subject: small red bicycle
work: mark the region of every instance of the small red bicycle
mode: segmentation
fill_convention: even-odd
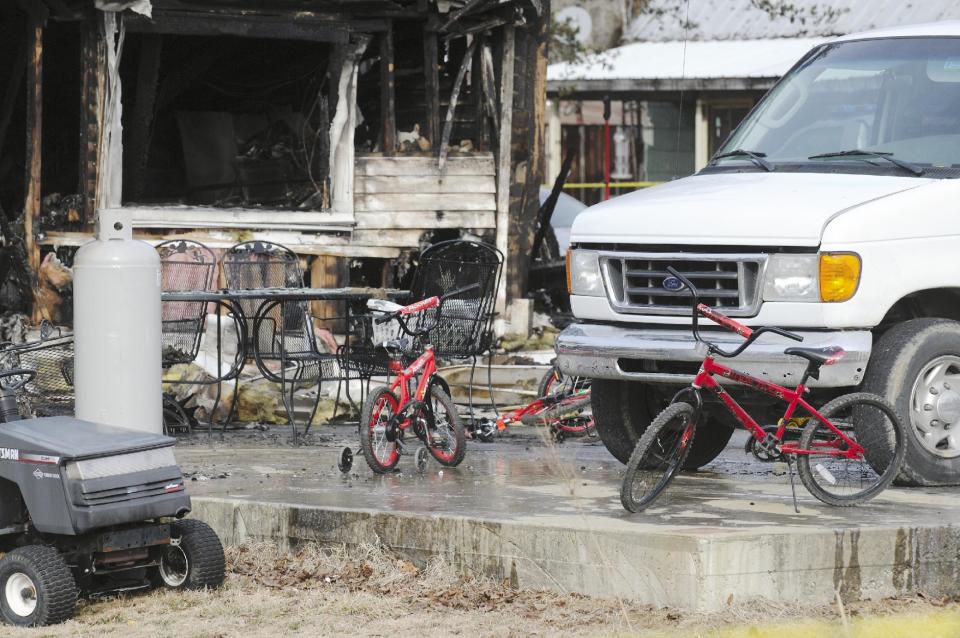
[[[590,379],[566,376],[554,365],[540,381],[538,388],[538,398],[528,404],[508,413],[501,415],[497,422],[497,430],[501,431],[518,421],[526,425],[548,426],[554,440],[561,443],[566,437],[587,435],[593,431],[593,418],[582,413],[591,406]]]
[[[814,497],[829,505],[848,506],[863,503],[883,491],[897,476],[904,453],[904,429],[893,407],[881,397],[867,393],[854,393],[835,398],[818,411],[804,399],[809,378],[817,379],[822,366],[837,363],[846,353],[839,347],[813,348],[790,347],[784,353],[806,359],[809,363],[797,387],[791,389],[736,371],[716,362],[715,355],[730,358],[738,356],[763,334],[772,333],[802,342],[802,337],[778,328],[764,327],[753,330],[699,302],[698,291],[691,281],[669,266],[670,277],[664,280],[664,288],[678,292],[685,289],[692,296],[692,329],[695,340],[706,345],[707,355],[691,386],[680,391],[669,406],[654,419],[640,438],[628,463],[621,489],[621,503],[630,512],[641,512],[653,503],[679,471],[691,447],[697,427],[704,410],[702,390],[709,390],[755,438],[754,447],[770,458],[786,458],[793,488],[793,461],[795,456],[801,481]],[[759,391],[787,404],[785,413],[775,429],[761,427],[722,387],[714,376],[724,377]],[[698,326],[700,315],[746,338],[739,347],[729,353],[701,337]],[[804,420],[804,428],[798,442],[784,442],[788,424]],[[810,416],[795,417],[798,407]]]
[[[478,288],[478,283],[448,293],[441,297],[433,297],[405,306],[382,300],[369,300],[368,308],[382,314],[373,321],[380,324],[396,320],[403,332],[411,337],[389,340],[378,346],[385,349],[390,359],[389,368],[396,376],[389,386],[383,385],[373,389],[362,407],[359,429],[362,453],[368,465],[375,473],[383,474],[395,468],[403,452],[406,433],[410,431],[424,444],[416,453],[417,468],[424,469],[428,453],[444,466],[452,467],[460,464],[466,454],[466,440],[464,426],[442,379],[436,375],[437,367],[433,346],[421,342],[423,338],[440,323],[444,304],[448,299]],[[420,316],[419,328],[413,328],[404,317],[433,310],[433,318]],[[341,454],[340,469],[352,467],[352,452],[346,447]]]

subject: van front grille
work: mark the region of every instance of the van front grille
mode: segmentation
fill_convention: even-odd
[[[761,275],[767,258],[763,255],[629,253],[602,253],[600,257],[609,299],[616,312],[638,314],[681,315],[690,313],[691,298],[686,290],[677,291],[669,290],[663,286],[663,280],[671,276],[666,268],[671,267],[690,279],[700,292],[700,301],[731,316],[739,317],[755,315],[759,308]]]

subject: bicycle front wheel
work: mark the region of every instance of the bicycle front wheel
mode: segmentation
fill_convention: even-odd
[[[428,428],[427,437],[427,448],[432,456],[442,465],[450,467],[459,465],[465,456],[466,450],[466,437],[463,423],[451,398],[437,385],[432,385],[429,391],[429,399],[433,414],[434,428]]]
[[[690,405],[682,402],[670,405],[653,420],[640,438],[629,460],[621,489],[621,503],[628,511],[639,512],[650,506],[662,492],[680,469],[692,445],[696,427],[695,409]]]
[[[893,406],[881,397],[868,393],[854,393],[838,397],[829,403],[819,412],[828,420],[848,439],[863,448],[862,453],[850,454],[850,443],[817,419],[811,419],[802,434],[799,446],[805,453],[798,455],[798,473],[803,483],[813,496],[825,503],[836,506],[852,506],[868,501],[884,490],[897,475],[905,452],[904,430]]]
[[[389,420],[400,411],[399,399],[386,387],[382,385],[369,394],[362,408],[359,426],[359,433],[363,455],[368,465],[375,473],[382,474],[392,470],[398,463],[400,454],[398,443],[399,431],[392,431]]]

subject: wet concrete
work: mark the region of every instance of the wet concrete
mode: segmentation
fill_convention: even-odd
[[[800,513],[794,512],[785,464],[760,464],[744,454],[740,432],[720,458],[701,472],[681,475],[653,510],[631,516],[620,507],[618,493],[622,468],[597,441],[580,439],[555,446],[532,433],[489,444],[472,443],[460,468],[443,468],[432,461],[424,473],[415,471],[412,453],[401,460],[399,473],[376,477],[358,456],[353,472],[345,477],[335,467],[341,444],[356,442],[354,428],[327,428],[311,446],[295,448],[243,436],[208,442],[205,436],[178,447],[177,456],[189,477],[196,515],[213,524],[228,543],[261,538],[291,544],[306,541],[337,543],[382,542],[418,561],[441,553],[466,569],[508,579],[519,585],[626,597],[652,603],[708,610],[757,597],[786,601],[830,602],[838,591],[846,599],[870,598],[920,591],[932,595],[960,595],[960,505],[956,489],[890,489],[869,504],[855,508],[834,508],[820,504],[797,483]]]

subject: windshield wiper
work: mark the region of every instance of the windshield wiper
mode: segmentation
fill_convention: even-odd
[[[924,169],[914,164],[895,158],[891,152],[877,151],[872,151],[860,149],[852,149],[850,150],[825,153],[809,156],[808,159],[821,159],[837,157],[862,156],[876,158],[885,160],[893,164],[918,176],[924,175]]]
[[[713,161],[725,158],[744,157],[749,159],[752,163],[768,172],[775,170],[774,164],[764,159],[767,153],[753,151],[742,149],[737,149],[714,156]]]

